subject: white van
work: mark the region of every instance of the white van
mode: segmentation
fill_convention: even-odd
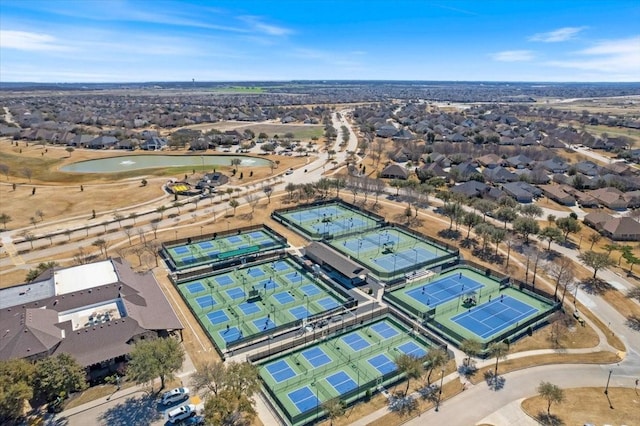
[[[194,404],[188,404],[176,408],[168,412],[167,414],[168,422],[175,423],[188,418],[196,413],[196,408]]]

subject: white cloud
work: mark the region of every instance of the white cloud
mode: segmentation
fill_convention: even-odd
[[[580,32],[588,27],[566,27],[562,28],[552,31],[543,33],[539,33],[535,34],[529,38],[530,41],[547,42],[549,43],[554,42],[561,42],[566,41],[572,39]]]
[[[566,59],[547,62],[548,65],[565,68],[572,68],[589,71],[596,71],[606,73],[614,73],[635,74],[637,79],[640,74],[640,35],[632,38],[613,40],[601,41],[590,47],[570,54],[571,59]]]
[[[490,55],[494,60],[504,62],[520,62],[531,61],[534,57],[533,52],[528,50],[512,50],[508,51],[497,52]]]
[[[287,28],[265,23],[258,17],[254,16],[240,16],[239,19],[250,25],[254,31],[268,35],[275,36],[284,36],[292,33],[292,30]]]
[[[5,49],[10,49],[30,51],[66,51],[71,50],[70,47],[62,44],[53,36],[48,34],[23,31],[5,30],[0,30],[0,48]]]

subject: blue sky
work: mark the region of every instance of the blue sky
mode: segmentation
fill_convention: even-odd
[[[1,0],[0,5],[0,81],[65,82],[216,81],[313,80],[447,80],[521,81],[640,81],[640,1],[594,0],[526,0],[494,1],[400,0],[388,1],[366,0],[237,0],[233,1],[59,0]]]

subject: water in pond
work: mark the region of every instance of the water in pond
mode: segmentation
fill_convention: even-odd
[[[240,166],[249,167],[268,166],[271,162],[266,159],[248,156],[206,155],[187,155],[183,156],[175,155],[136,155],[134,156],[123,156],[83,161],[66,165],[59,169],[64,172],[95,173],[107,173],[146,169],[149,168],[192,167],[197,170],[209,169],[216,166],[230,166],[233,159],[241,159]]]

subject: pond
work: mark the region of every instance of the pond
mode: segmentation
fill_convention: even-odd
[[[250,167],[269,166],[271,160],[248,156],[216,155],[131,155],[83,161],[66,165],[60,168],[60,171],[66,172],[87,173],[108,173],[138,170],[152,168],[191,167],[197,170],[209,169],[216,166],[230,166],[233,159],[240,159],[240,166],[245,167]]]

